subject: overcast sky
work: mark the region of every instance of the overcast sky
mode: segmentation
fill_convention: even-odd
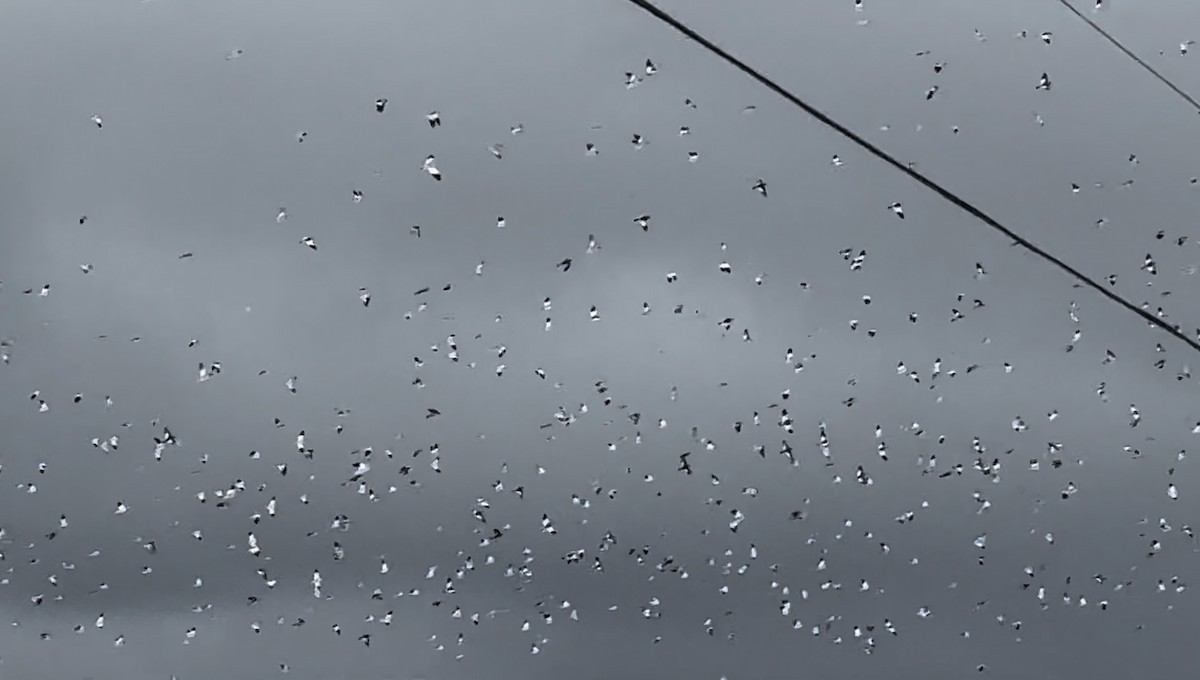
[[[1188,672],[1200,611],[1188,578],[1196,569],[1200,477],[1189,454],[1200,423],[1191,349],[1020,249],[627,2],[484,2],[7,1],[0,15],[0,501],[0,676],[13,678],[346,679],[908,677],[1081,678]],[[1138,304],[1199,334],[1196,112],[1054,0],[795,3],[662,0],[660,5],[851,128],[1071,264]],[[1165,0],[1106,0],[1104,10],[1081,9],[1184,89],[1200,93],[1197,4]],[[441,181],[422,168],[431,154]]]

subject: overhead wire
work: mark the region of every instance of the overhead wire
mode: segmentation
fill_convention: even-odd
[[[877,158],[898,170],[994,230],[1012,240],[1014,244],[1042,259],[1100,294],[1111,302],[1140,317],[1151,325],[1159,328],[1200,353],[1200,341],[1190,338],[1176,325],[1168,325],[1156,316],[1102,285],[1094,279],[1004,225],[967,200],[901,161],[782,86],[758,70],[742,61],[700,34],[681,21],[648,0],[627,0],[731,65]]]
[[[1183,99],[1200,113],[1200,103],[1194,98],[1167,78],[1096,23],[1093,19],[1082,12],[1067,0],[1057,0],[1060,4],[1067,8],[1070,12],[1083,21],[1097,33],[1117,48],[1136,63]]]

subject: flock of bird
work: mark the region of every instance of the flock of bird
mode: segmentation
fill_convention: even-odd
[[[856,594],[866,598],[906,588],[907,574],[921,564],[912,535],[934,512],[926,499],[904,509],[863,495],[894,484],[897,466],[909,466],[921,488],[949,489],[971,503],[978,518],[998,511],[991,488],[1021,472],[1053,476],[1054,493],[1032,501],[1036,512],[1053,512],[1053,504],[1070,503],[1081,491],[1078,476],[1087,454],[1066,451],[1055,430],[1060,414],[1056,408],[1036,418],[1014,413],[1000,416],[1014,444],[928,432],[920,423],[862,424],[866,439],[841,431],[826,418],[813,422],[793,397],[811,387],[802,382],[820,361],[800,344],[767,344],[735,315],[721,313],[708,330],[721,336],[732,333],[756,353],[770,354],[792,386],[769,393],[758,403],[735,403],[726,422],[712,422],[698,413],[683,427],[686,450],[669,449],[662,433],[676,431],[675,419],[689,417],[675,405],[683,396],[677,384],[665,385],[671,412],[641,385],[624,386],[606,377],[608,367],[594,366],[583,398],[571,407],[568,396],[581,390],[557,377],[554,364],[578,360],[567,350],[517,373],[507,364],[509,349],[503,342],[487,349],[488,379],[529,380],[529,390],[548,389],[563,400],[529,435],[562,448],[587,445],[588,437],[574,434],[597,422],[608,439],[596,456],[639,451],[604,464],[639,484],[620,484],[611,476],[574,491],[545,481],[549,465],[519,472],[503,462],[484,488],[446,482],[462,472],[468,452],[442,450],[453,431],[471,427],[448,417],[454,406],[424,404],[422,391],[448,371],[475,368],[485,360],[479,346],[485,334],[453,329],[427,347],[433,358],[412,357],[410,403],[428,425],[426,443],[410,446],[408,436],[384,443],[330,444],[354,438],[354,410],[330,403],[337,425],[270,422],[288,441],[283,451],[250,451],[255,474],[205,486],[222,462],[185,445],[203,433],[176,431],[166,424],[173,416],[121,423],[119,433],[91,436],[89,454],[106,457],[115,466],[167,465],[178,458],[209,467],[204,476],[166,479],[155,497],[181,493],[197,506],[224,513],[220,521],[238,526],[239,541],[212,543],[204,523],[160,525],[157,536],[141,532],[129,537],[138,549],[137,575],[148,580],[166,551],[181,550],[179,536],[200,547],[202,564],[192,565],[199,575],[181,591],[196,602],[179,612],[193,620],[178,631],[180,645],[200,645],[219,628],[239,627],[250,635],[319,625],[341,644],[377,650],[397,645],[401,619],[433,631],[421,639],[429,649],[459,661],[469,657],[472,642],[500,635],[488,629],[506,628],[520,635],[523,655],[549,655],[569,636],[587,637],[587,627],[626,617],[648,625],[645,642],[650,648],[691,634],[655,625],[674,609],[689,610],[688,599],[710,606],[709,594],[721,603],[687,624],[700,637],[736,645],[740,627],[771,629],[872,655],[900,648],[936,615],[932,604],[921,604],[908,611],[874,610],[868,603],[840,614],[835,604]],[[1168,519],[1164,508],[1162,517],[1139,523],[1146,547],[1121,574],[1070,574],[1055,566],[1055,546],[1067,532],[1040,531],[1031,558],[1000,553],[986,530],[973,533],[969,558],[983,567],[986,557],[1010,564],[1004,600],[970,599],[968,610],[945,615],[958,638],[971,639],[978,611],[1010,641],[1021,641],[1024,629],[1037,627],[1036,615],[1055,606],[1080,610],[1132,609],[1131,600],[1165,593],[1182,596],[1189,584],[1179,572],[1142,576],[1137,567],[1167,550],[1177,554],[1197,551],[1193,529],[1185,520]],[[119,648],[135,641],[133,632],[114,629],[112,612],[121,602],[105,582],[90,583],[78,601],[68,601],[66,584],[88,580],[88,564],[110,551],[129,550],[124,544],[102,545],[74,555],[41,559],[49,544],[72,534],[71,516],[62,511],[48,521],[40,517],[0,517],[0,594],[14,634],[47,641],[68,636],[103,636],[106,644]],[[417,516],[403,521],[432,524],[456,546],[448,558],[431,561],[419,549],[351,540],[366,523],[388,517],[367,508],[428,490],[461,509],[468,527],[444,531],[441,517]],[[936,392],[977,372],[1003,378],[1015,369],[1010,362],[992,366],[960,361],[951,346],[925,370],[899,360],[889,379]],[[613,515],[617,503],[643,503],[676,493],[678,513],[701,515],[699,538],[678,539],[655,523],[668,520],[653,514]],[[28,472],[0,458],[0,479],[6,494],[44,492],[53,473],[75,451],[50,453]],[[977,261],[973,267],[973,293],[958,293],[943,322],[954,325],[987,306],[989,268]],[[544,265],[552,287],[575,275],[579,259],[604,257],[596,233],[580,234],[580,251]],[[209,565],[247,577],[234,605],[208,593],[203,569]],[[829,527],[830,513],[848,512],[835,501],[807,497],[815,480],[844,496],[856,488],[855,502],[879,504]],[[140,513],[156,513],[148,499],[114,498],[106,508],[114,532]],[[1180,451],[1171,461],[1158,498],[1177,508],[1186,503],[1188,488],[1175,474],[1187,455]],[[190,364],[199,391],[230,378],[231,362],[203,359]],[[652,215],[634,209],[607,239],[643,239],[655,228]],[[622,78],[625,89],[648,87],[670,70],[647,58]],[[314,521],[306,507],[318,500],[344,508],[295,536],[281,534],[280,523]],[[780,517],[793,532],[775,536],[755,529],[771,498],[790,504]],[[896,229],[921,221],[920,210],[907,211],[900,202],[883,198],[877,208]],[[377,292],[361,287],[348,289],[345,302],[363,314],[378,314]],[[455,184],[453,163],[444,175],[433,153],[411,168],[435,183]],[[481,145],[501,163],[526,131],[521,122],[510,125],[510,142]],[[57,409],[57,395],[35,389],[28,393],[32,418]],[[425,113],[426,134],[439,135],[453,131],[453,111]],[[855,247],[837,252],[852,276],[868,267],[869,250]],[[750,202],[771,201],[767,177],[750,177],[741,190]],[[736,282],[736,262],[722,242],[720,258],[710,265],[719,279]],[[519,302],[546,314],[541,331],[552,332],[556,303],[549,295]],[[280,673],[304,673],[303,648],[269,662]],[[21,361],[13,330],[0,327],[8,335],[0,344],[1,368]],[[1062,349],[1068,355],[1079,345],[1084,330],[1074,301],[1066,314],[1075,330]],[[282,379],[276,388],[284,399],[306,391],[302,371]],[[874,339],[878,330],[853,314],[836,322]],[[1121,423],[1130,429],[1142,427],[1143,410],[1130,402]],[[33,613],[57,607],[70,622],[56,628]],[[387,96],[361,102],[380,116],[395,115]],[[336,599],[361,608],[357,619],[346,618],[327,603]],[[51,297],[52,282],[19,289],[34,300]],[[980,657],[961,670],[984,673],[1003,660]],[[1138,271],[1151,279],[1160,275],[1157,259],[1148,252]],[[337,459],[344,474],[332,479],[317,470],[319,462]],[[477,580],[503,591],[497,596],[466,595]],[[576,315],[598,324],[607,318],[594,303]],[[529,409],[520,398],[496,405],[501,412],[523,413]],[[753,291],[767,284],[764,273],[734,283]],[[317,258],[325,254],[311,235],[297,241]],[[965,578],[952,578],[938,587],[956,597]],[[1123,446],[1129,457],[1141,459],[1146,440]],[[1159,231],[1154,239],[1182,246],[1190,240]],[[1051,93],[1050,75],[1032,78],[1036,91]],[[697,493],[658,480],[664,469]],[[1104,350],[1095,363],[1106,367],[1118,360],[1113,350]],[[604,586],[611,572],[638,587]],[[734,597],[753,588],[767,594],[738,604]],[[833,402],[840,409],[854,407],[861,397],[853,394]],[[633,133],[628,142],[638,152],[647,149],[645,137]],[[649,301],[630,301],[644,318],[653,312]],[[76,391],[66,401],[82,407],[93,399]],[[622,587],[638,594],[643,586],[654,591],[639,600],[623,596]],[[286,225],[290,212],[282,205],[274,216],[275,225]],[[665,284],[682,287],[677,270],[666,270]],[[364,560],[373,565],[369,576],[347,566]],[[97,134],[107,133],[102,115],[89,118]],[[597,158],[600,149],[590,141],[583,149],[585,159]],[[828,164],[837,172],[847,163],[843,155],[833,155]],[[1183,361],[1174,378],[1189,382],[1190,369]],[[115,408],[113,395],[95,401],[107,412]],[[1029,448],[1030,431],[1052,438]],[[1099,383],[1094,396],[1108,402],[1107,382]],[[539,500],[555,497],[567,502],[528,508]],[[295,144],[306,144],[309,130],[295,132]],[[291,605],[278,594],[305,598],[302,605]],[[936,84],[925,91],[925,100],[934,100],[940,90]],[[805,563],[788,562],[782,555],[804,554]],[[543,588],[546,579],[576,591]],[[693,124],[683,124],[677,136],[690,137]],[[290,540],[302,546],[281,549],[278,559],[273,551]],[[98,277],[92,264],[83,263],[81,273]],[[348,199],[361,203],[365,194],[355,188]],[[691,149],[686,161],[698,163],[701,151]],[[736,457],[734,464],[716,462],[718,454]],[[1039,39],[1050,46],[1054,34],[1041,31]],[[922,315],[910,311],[905,322],[917,324]],[[242,59],[244,50],[228,52],[226,60]],[[696,493],[701,500],[696,507],[682,505]],[[417,297],[436,291],[436,285],[416,290]],[[683,315],[685,304],[671,305],[672,314]],[[947,63],[937,61],[932,72],[941,75]],[[859,299],[864,308],[875,300],[867,293]],[[505,230],[508,221],[500,215],[494,227]],[[846,384],[852,389],[859,378],[851,371]],[[481,451],[488,445],[487,433],[478,435]],[[194,677],[182,667],[172,677]],[[411,238],[422,238],[421,227],[413,226]],[[480,261],[473,274],[484,276],[484,262]],[[803,399],[805,408],[826,398]],[[1035,635],[1054,635],[1049,624]],[[689,97],[681,108],[698,109]],[[1154,368],[1165,369],[1167,358],[1160,358]],[[996,420],[995,414],[979,414],[980,420]],[[875,568],[854,560],[878,560]],[[265,368],[256,377],[274,379]],[[870,456],[853,451],[865,444]],[[626,524],[603,525],[614,517]]]

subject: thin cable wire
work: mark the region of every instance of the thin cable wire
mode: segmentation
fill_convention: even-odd
[[[1058,0],[1060,4],[1067,8],[1073,14],[1084,22],[1100,35],[1165,85],[1200,113],[1200,103],[1194,98],[1156,70],[1101,27],[1094,21],[1074,6],[1067,0]]]
[[[627,0],[714,54],[881,160],[895,168],[993,229],[1003,234],[1019,246],[1048,262],[1121,307],[1139,316],[1153,326],[1157,326],[1200,353],[1200,342],[1190,338],[1176,326],[1168,326],[1154,315],[1106,288],[1090,277],[1000,223],[966,200],[900,161],[810,104],[790,92],[769,78],[704,37],[674,17],[647,0]]]

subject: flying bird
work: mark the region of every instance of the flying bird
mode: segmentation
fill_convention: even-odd
[[[442,179],[442,174],[438,168],[434,165],[435,161],[435,155],[429,155],[425,160],[423,164],[422,169],[428,173],[434,180],[441,181]]]

